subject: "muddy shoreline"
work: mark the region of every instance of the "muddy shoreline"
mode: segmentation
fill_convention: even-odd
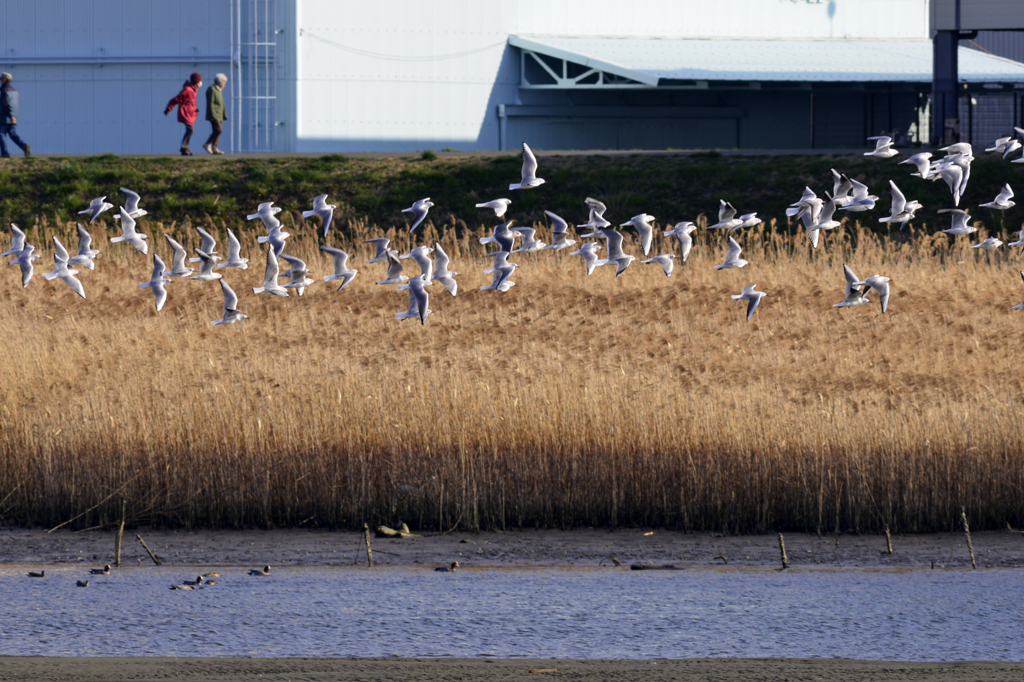
[[[728,536],[641,529],[599,530],[583,529],[567,531],[547,530],[429,535],[398,539],[372,538],[373,559],[378,566],[446,565],[454,560],[467,567],[511,567],[556,566],[590,567],[637,564],[670,564],[689,567],[719,566],[777,568],[782,567],[777,535]],[[307,530],[192,531],[142,528],[124,532],[122,565],[145,565],[153,563],[135,535],[140,535],[165,565],[225,566],[270,565],[349,566],[366,564],[366,549],[362,533]],[[796,533],[783,535],[790,568],[971,568],[971,558],[963,533],[893,536],[893,554],[888,554],[885,536],[859,535],[822,536]],[[0,564],[53,565],[113,563],[115,540],[114,531],[72,532],[0,527]],[[1024,568],[1024,534],[1008,530],[972,533],[977,568]]]
[[[837,659],[660,659],[655,661],[519,659],[330,659],[126,658],[0,657],[0,681],[52,680],[56,682],[104,680],[166,680],[185,679],[203,682],[229,682],[254,679],[269,680],[392,680],[409,681],[452,679],[469,681],[562,679],[567,680],[720,680],[843,680],[851,682],[888,680],[989,681],[1018,680],[1024,677],[1024,664],[989,662],[915,663]]]

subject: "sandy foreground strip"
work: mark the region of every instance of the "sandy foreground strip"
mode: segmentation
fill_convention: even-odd
[[[986,681],[1019,680],[1024,678],[1024,664],[987,662],[915,663],[821,659],[691,659],[646,661],[447,659],[319,659],[128,658],[0,657],[0,681],[47,680],[59,681],[128,680],[136,682],[185,679],[203,682],[253,680],[281,681],[360,680],[464,680],[468,681],[565,679],[572,680],[791,680],[842,680],[851,682],[889,680]]]
[[[671,564],[696,567],[718,565],[779,568],[780,554],[777,535],[729,536],[640,529],[546,531],[542,530],[432,535],[401,539],[372,538],[374,562],[383,566],[445,565],[456,560],[464,566],[483,567],[571,566],[588,567],[613,566],[612,556],[623,565],[638,563]],[[175,531],[140,528],[124,532],[122,565],[153,565],[135,535],[139,534],[166,565],[221,566],[225,565],[324,566],[366,565],[365,544],[361,533],[315,530]],[[888,554],[885,536],[847,534],[835,535],[785,534],[784,539],[791,568],[932,568],[970,568],[970,556],[963,532],[893,536],[893,554]],[[102,565],[112,563],[116,533],[108,530],[79,533],[63,530],[50,533],[40,529],[0,528],[0,563],[49,565],[72,564]],[[978,568],[1024,568],[1024,534],[1007,530],[972,533]]]

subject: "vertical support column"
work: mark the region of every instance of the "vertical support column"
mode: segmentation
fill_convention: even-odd
[[[968,92],[966,97],[968,109],[968,141],[974,144],[974,97]]]
[[[253,96],[250,100],[252,113],[251,112],[250,126],[252,131],[250,149],[254,150],[259,149],[259,126],[260,122],[259,113],[259,48],[258,44],[259,40],[257,0],[250,0],[250,14],[251,30],[249,44],[251,48],[250,57],[250,70]]]
[[[957,86],[958,82],[958,53],[959,31],[938,31],[933,39],[932,125],[931,134],[933,145],[948,144],[959,141],[957,132],[958,128]]]
[[[505,104],[498,104],[499,132],[499,145],[498,150],[501,151],[506,149],[506,136],[507,130],[506,125],[507,119],[505,107]]]
[[[234,154],[240,151],[240,120],[241,114],[240,101],[241,83],[240,60],[240,0],[229,0],[230,14],[230,50],[229,79],[231,91],[230,95],[231,107],[229,112],[230,150]]]
[[[815,121],[814,98],[813,90],[809,96],[809,145],[811,149],[815,149]]]

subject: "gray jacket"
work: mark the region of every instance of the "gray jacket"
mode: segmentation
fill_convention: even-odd
[[[0,120],[6,124],[10,124],[12,118],[17,118],[19,111],[19,97],[18,92],[9,81],[0,90]]]

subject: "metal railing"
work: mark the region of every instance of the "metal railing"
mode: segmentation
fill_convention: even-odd
[[[231,79],[234,85],[231,91],[232,108],[231,127],[232,132],[231,152],[273,151],[276,147],[276,0],[231,0]]]

